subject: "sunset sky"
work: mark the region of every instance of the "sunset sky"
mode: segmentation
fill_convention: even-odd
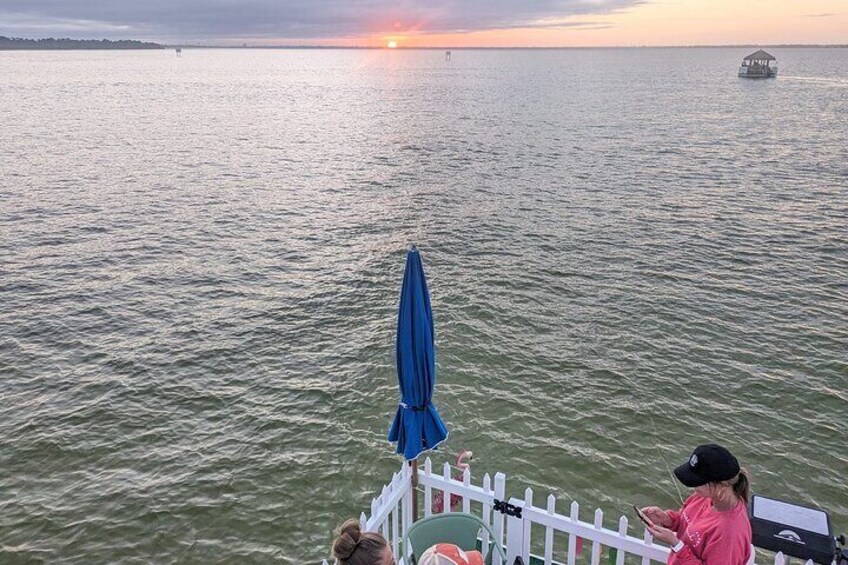
[[[0,35],[19,37],[127,38],[173,43],[198,42],[209,44],[383,46],[393,41],[399,47],[519,47],[763,44],[848,44],[848,0],[369,0],[156,0],[117,2],[113,0],[0,0]]]

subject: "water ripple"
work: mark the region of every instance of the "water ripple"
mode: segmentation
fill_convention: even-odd
[[[69,561],[124,563],[312,563],[327,554],[333,527],[362,510],[399,462],[384,437],[397,400],[392,354],[404,249],[415,241],[423,251],[436,317],[440,409],[452,432],[446,452],[474,448],[474,473],[505,471],[515,495],[526,485],[617,514],[633,503],[673,504],[677,495],[665,469],[705,439],[728,443],[752,471],[759,491],[825,507],[836,525],[848,523],[847,458],[838,448],[848,431],[848,249],[848,136],[840,94],[848,69],[829,49],[830,77],[805,76],[818,51],[785,49],[780,57],[787,76],[768,82],[738,81],[732,49],[527,52],[461,52],[448,66],[428,52],[190,51],[178,60],[163,53],[14,53],[0,70],[6,142],[0,152],[0,561],[14,563]]]

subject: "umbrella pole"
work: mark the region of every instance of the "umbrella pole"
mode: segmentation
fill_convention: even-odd
[[[412,494],[412,519],[413,523],[417,521],[418,517],[417,491],[418,483],[418,461],[417,458],[409,463],[412,470],[411,480]]]

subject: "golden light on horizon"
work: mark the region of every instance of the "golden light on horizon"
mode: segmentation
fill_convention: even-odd
[[[736,0],[641,0],[614,10],[593,14],[569,15],[543,20],[531,27],[480,28],[461,31],[429,31],[427,21],[403,21],[396,19],[370,26],[374,32],[314,41],[322,45],[359,46],[388,49],[503,47],[601,47],[721,45],[834,44],[845,44],[845,30],[848,23],[848,11],[844,10],[845,0],[774,0],[767,11],[757,2],[746,3]],[[588,4],[596,0],[582,0]]]
[[[848,11],[844,10],[845,0],[774,0],[767,11],[757,2],[740,2],[736,0],[640,0],[616,10],[593,14],[570,15],[542,20],[531,27],[482,28],[459,31],[429,31],[427,21],[404,21],[394,19],[369,25],[370,33],[294,42],[327,46],[362,47],[385,49],[449,48],[572,47],[609,47],[719,45],[843,44],[848,23]],[[589,3],[596,0],[580,0]]]

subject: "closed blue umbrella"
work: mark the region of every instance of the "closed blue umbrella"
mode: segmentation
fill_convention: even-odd
[[[401,399],[388,435],[389,441],[397,442],[397,453],[403,454],[407,461],[415,461],[422,452],[434,449],[447,438],[448,432],[432,400],[436,380],[435,363],[434,328],[428,289],[419,252],[414,245],[408,253],[400,300],[396,347],[396,362]]]

